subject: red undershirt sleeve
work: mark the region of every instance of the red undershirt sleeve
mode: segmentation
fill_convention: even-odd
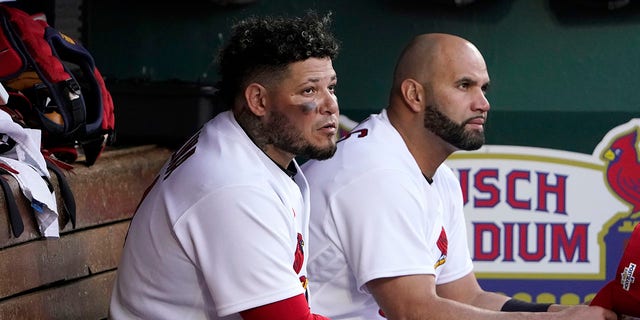
[[[318,315],[312,314],[311,312],[304,294],[301,294],[296,296],[273,303],[250,309],[240,312],[240,314],[244,320],[325,320],[329,320],[331,319]]]

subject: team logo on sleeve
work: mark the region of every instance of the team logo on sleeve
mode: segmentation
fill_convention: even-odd
[[[302,234],[298,233],[297,236],[297,243],[296,250],[294,256],[294,261],[293,268],[296,273],[300,273],[304,260],[304,249],[303,251],[304,242]]]
[[[295,255],[293,268],[296,273],[300,275],[304,261],[304,252],[303,248],[304,246],[304,242],[302,234],[298,233],[297,236],[297,243]],[[300,276],[301,285],[306,289],[307,287],[308,281],[305,275]]]
[[[437,244],[438,249],[442,252],[440,257],[434,265],[434,269],[436,269],[440,266],[444,264],[446,262],[448,247],[448,241],[446,232],[444,228],[445,227],[442,227],[441,232],[438,239]]]

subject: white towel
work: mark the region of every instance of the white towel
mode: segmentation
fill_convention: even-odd
[[[40,130],[35,129],[23,128],[12,120],[9,114],[0,109],[0,134],[6,134],[17,143],[14,148],[0,155],[0,162],[4,163],[18,172],[18,174],[10,173],[18,182],[23,193],[27,199],[31,202],[41,234],[46,237],[59,237],[59,230],[57,206],[55,193],[49,189],[46,180],[50,180],[50,176],[46,166],[45,160],[40,150]]]
[[[50,178],[50,176],[46,166],[46,162],[40,150],[41,131],[37,129],[25,128],[14,122],[9,114],[2,110],[0,110],[0,134],[5,134],[12,138],[17,144],[15,148],[6,153],[2,154],[2,156],[7,157],[30,164],[37,170],[40,175]]]

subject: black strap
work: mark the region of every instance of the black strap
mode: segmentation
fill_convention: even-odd
[[[11,226],[13,234],[16,238],[20,236],[24,232],[24,227],[17,204],[14,197],[10,186],[7,181],[5,181],[4,177],[0,177],[0,186],[2,187],[9,216]],[[0,168],[0,172],[5,173],[7,172],[4,169]]]
[[[86,136],[86,111],[84,101],[82,98],[82,94],[80,86],[74,78],[70,78],[61,84],[62,88],[61,97],[66,105],[64,108],[59,108],[60,112],[68,114],[69,118],[65,118],[65,121],[68,121],[69,130],[77,137],[82,137]]]
[[[93,139],[85,140],[80,142],[84,152],[85,158],[85,162],[87,166],[92,166],[96,161],[102,152],[107,142],[108,138],[106,134],[100,136]]]
[[[76,225],[76,205],[74,197],[71,189],[63,173],[58,166],[45,156],[45,161],[48,169],[50,169],[56,175],[60,189],[61,195],[63,202],[64,207],[70,218],[71,223],[74,229]]]
[[[511,312],[522,312],[520,311],[529,312],[547,312],[549,307],[550,307],[551,303],[533,303],[527,302],[520,300],[514,299],[512,298],[504,303],[500,311]]]

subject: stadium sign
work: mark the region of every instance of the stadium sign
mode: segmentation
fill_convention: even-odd
[[[463,191],[469,246],[474,263],[476,274],[484,289],[503,293],[530,301],[576,304],[589,300],[608,280],[613,278],[625,244],[634,226],[640,222],[640,165],[638,161],[639,147],[640,118],[628,122],[610,130],[590,154],[586,154],[535,147],[487,145],[476,151],[454,153],[446,162],[458,177]]]

